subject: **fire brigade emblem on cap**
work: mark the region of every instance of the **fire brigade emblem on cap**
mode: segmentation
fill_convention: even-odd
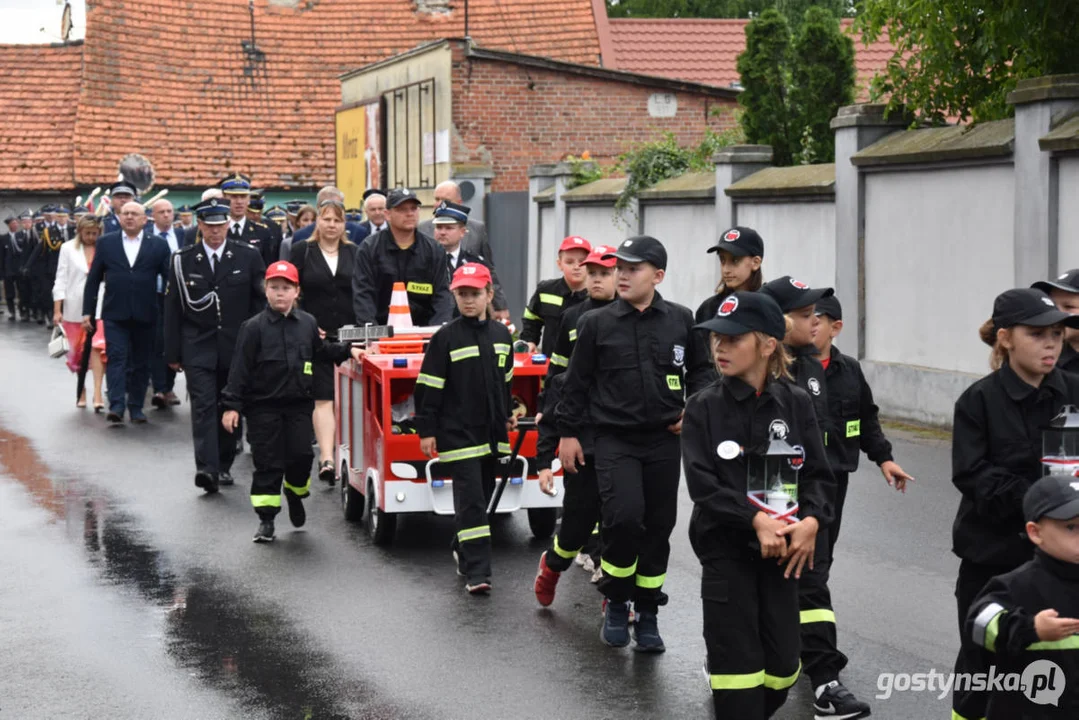
[[[740,238],[740,231],[736,229],[732,229],[724,233],[723,240],[729,242],[734,242]]]
[[[1055,308],[1055,304],[1054,303],[1050,298],[1046,297],[1042,297],[1041,300],[1045,305]]]
[[[801,290],[804,290],[810,288],[807,284],[801,281],[791,278],[790,281],[791,285]]]
[[[769,426],[769,433],[773,435],[778,439],[782,440],[786,438],[789,432],[789,428],[785,421],[781,419],[774,419]]]
[[[717,317],[725,317],[736,311],[740,302],[736,296],[729,296],[721,304],[717,312]]]

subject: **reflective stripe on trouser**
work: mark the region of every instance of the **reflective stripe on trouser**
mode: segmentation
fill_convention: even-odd
[[[299,497],[304,498],[310,495],[311,478],[309,473],[305,474],[304,479],[295,483],[291,483],[288,477],[288,473],[286,473],[286,478],[284,484],[284,489]]]
[[[953,709],[951,717],[951,720],[985,720],[985,717],[973,718],[975,717],[968,718],[960,714],[960,713]]]
[[[458,567],[470,582],[489,580],[491,573],[491,555],[490,532],[486,510],[486,497],[484,489],[484,475],[493,472],[493,463],[486,459],[472,458],[453,463],[450,467],[457,533],[454,543],[458,556]]]
[[[481,458],[491,454],[490,444],[483,444],[469,447],[453,449],[438,453],[438,461],[445,463],[456,462],[464,460]]]
[[[814,566],[811,570],[807,565],[803,570],[802,578],[798,581],[801,637],[801,658],[804,671],[811,680],[813,687],[838,679],[840,671],[847,666],[848,658],[837,648],[837,628],[828,585],[832,557],[829,527],[818,530]]]
[[[560,572],[567,569],[588,540],[599,518],[600,504],[593,456],[587,454],[584,466],[578,466],[579,472],[575,474],[564,473],[563,513],[560,526],[552,544],[552,552],[547,554],[547,565],[550,569]]]
[[[958,651],[954,668],[955,675],[984,672],[984,650],[973,643],[966,627],[966,621],[972,604],[987,582],[994,577],[1011,571],[1015,567],[977,564],[963,559],[960,566],[956,584],[957,619],[962,642]],[[975,691],[968,688],[952,685],[952,706],[954,715],[964,720],[977,720],[986,716],[989,697],[988,693]]]
[[[616,434],[596,432],[594,464],[601,505],[602,527],[602,577],[598,588],[613,602],[635,601],[638,610],[655,612],[667,599],[662,590],[662,580],[666,572],[670,549],[669,538],[676,522],[678,491],[681,469],[681,455],[678,437],[666,431]]]
[[[769,561],[744,555],[742,549],[731,549],[736,557],[711,559],[702,563],[701,593],[709,678],[716,718],[768,718],[785,702],[789,688],[794,685],[800,675],[797,584],[783,578],[784,569]]]
[[[313,433],[310,408],[302,406],[294,409],[267,411],[253,411],[246,416],[248,423],[248,439],[250,443],[254,468],[251,487],[252,504],[259,516],[273,516],[280,512],[282,484],[286,482],[294,488],[301,488],[308,484],[313,457],[310,441]]]

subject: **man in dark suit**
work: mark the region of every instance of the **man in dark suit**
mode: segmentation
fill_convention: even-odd
[[[13,276],[18,298],[18,304],[21,321],[25,323],[30,322],[33,310],[31,286],[28,269],[25,267],[36,244],[33,227],[33,216],[29,209],[19,215],[19,228],[11,236],[10,241],[9,260],[11,264],[8,269],[8,273]]]
[[[16,217],[10,215],[5,218],[3,228],[0,228],[0,280],[3,284],[4,297],[7,308],[9,322],[16,322],[16,286],[15,279],[18,270],[14,266],[12,241],[19,228],[18,221]]]
[[[386,194],[382,189],[375,188],[366,190],[363,195],[363,208],[366,219],[359,224],[366,234],[366,237],[370,237],[388,228],[386,201]]]
[[[167,366],[164,353],[164,295],[167,278],[162,276],[158,281],[159,311],[155,332],[155,342],[151,364],[151,377],[153,389],[151,404],[156,408],[161,409],[181,403],[174,391],[175,377],[176,373]],[[151,232],[163,238],[168,245],[171,253],[175,253],[183,246],[184,238],[183,233],[174,226],[174,208],[168,199],[161,199],[152,204],[152,224],[148,226]]]
[[[466,236],[469,207],[444,201],[436,208],[433,222],[434,238],[447,253],[447,277],[451,279],[455,270],[467,263],[479,263],[485,265],[491,272],[495,295],[496,298],[502,291],[501,285],[492,265],[484,256],[469,252],[463,245],[463,241]]]
[[[469,217],[467,224],[467,231],[462,242],[463,249],[473,256],[481,256],[485,258],[485,264],[493,271],[494,261],[484,221]],[[437,209],[444,201],[462,206],[462,199],[459,186],[453,181],[444,181],[436,186],[434,193],[434,201]],[[501,286],[496,284],[492,316],[498,320],[510,320],[507,301]],[[423,222],[418,227],[418,231],[433,237],[434,231],[433,217]]]
[[[125,204],[137,198],[137,191],[134,185],[124,180],[120,180],[110,188],[110,210],[105,216],[103,222],[103,236],[115,232],[120,232],[121,226],[119,219],[119,212]]]
[[[224,196],[229,202],[230,211],[228,233],[228,239],[249,244],[259,251],[265,263],[273,262],[278,258],[279,247],[274,244],[274,235],[266,225],[260,222],[250,220],[247,216],[247,210],[250,203],[251,186],[249,178],[237,172],[236,174],[221,181],[219,186]]]
[[[271,243],[270,247],[275,248],[274,257],[269,259],[264,258],[264,262],[271,262],[277,258],[283,239],[283,235],[280,224],[271,221],[264,216],[265,200],[261,190],[252,190],[249,199],[247,214],[248,219],[253,223],[260,224],[266,227],[271,237]]]
[[[173,371],[184,370],[191,402],[191,416],[196,468],[195,485],[210,493],[216,492],[219,486],[233,484],[230,472],[236,449],[235,439],[221,425],[220,397],[227,381],[232,354],[241,324],[266,306],[262,283],[266,268],[259,253],[247,243],[226,239],[229,220],[229,206],[212,198],[196,208],[203,243],[182,248],[171,262],[165,299],[165,360]]]
[[[167,276],[170,253],[168,244],[160,236],[152,234],[145,226],[145,210],[139,203],[132,201],[120,208],[121,232],[103,235],[98,241],[96,251],[87,277],[83,301],[83,325],[90,333],[100,284],[104,281],[106,286],[101,320],[105,323],[106,352],[107,356],[106,375],[110,405],[107,419],[114,424],[122,424],[125,404],[133,423],[146,423],[146,417],[143,410],[150,372],[150,363],[154,341],[154,327],[158,312],[157,278]]]

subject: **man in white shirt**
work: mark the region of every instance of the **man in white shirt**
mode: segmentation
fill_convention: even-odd
[[[155,330],[155,341],[151,363],[151,374],[153,393],[151,404],[156,408],[161,409],[181,403],[174,391],[176,372],[169,368],[164,358],[164,291],[167,278],[161,276],[158,280],[159,308],[158,321]],[[160,199],[152,207],[153,233],[165,239],[172,254],[184,245],[183,237],[174,225],[174,207],[168,199]]]

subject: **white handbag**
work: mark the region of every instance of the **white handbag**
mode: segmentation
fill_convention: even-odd
[[[48,346],[49,354],[51,358],[58,358],[62,357],[69,352],[70,346],[67,338],[61,325],[57,324],[54,328]]]

